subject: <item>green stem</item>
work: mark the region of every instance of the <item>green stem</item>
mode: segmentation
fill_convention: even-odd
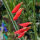
[[[34,29],[35,40],[37,40],[37,32],[36,23],[36,19],[35,8],[35,0],[33,0],[33,17]]]

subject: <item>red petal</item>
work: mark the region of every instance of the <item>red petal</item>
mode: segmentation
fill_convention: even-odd
[[[22,33],[17,37],[20,38],[26,33],[24,32]]]
[[[22,11],[24,8],[23,8],[19,10],[18,10],[16,14],[13,18],[13,20],[17,20],[19,16],[20,16]]]
[[[20,7],[22,3],[23,4],[24,3],[22,2],[17,5],[15,7],[12,11],[12,13],[16,13]]]
[[[19,34],[25,31],[24,30],[23,28],[19,30],[13,33],[18,34]]]
[[[21,26],[25,27],[33,23],[30,22],[28,22],[19,24]]]
[[[28,28],[23,31],[28,31],[31,27],[30,25],[30,27],[26,27]]]

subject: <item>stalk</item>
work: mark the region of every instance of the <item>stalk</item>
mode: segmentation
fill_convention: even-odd
[[[37,40],[37,30],[36,23],[36,19],[35,8],[35,0],[33,0],[33,18],[34,30],[35,40]]]

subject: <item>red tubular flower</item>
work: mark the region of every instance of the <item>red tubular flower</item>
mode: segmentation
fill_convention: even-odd
[[[19,24],[21,26],[25,27],[33,23],[30,22],[28,22]]]
[[[13,18],[13,20],[17,20],[19,16],[20,16],[22,11],[24,8],[20,9],[19,9],[16,14]]]
[[[17,37],[20,38],[23,36],[24,36],[25,32],[22,33]]]
[[[17,37],[20,38],[31,28],[31,27],[32,26],[28,27],[25,27],[13,33],[17,34],[21,34]]]
[[[13,33],[18,34],[19,34],[25,31],[24,30],[23,28],[19,30]]]
[[[27,31],[31,28],[29,27],[25,27],[21,29],[13,33],[17,34],[20,34],[25,31]]]
[[[22,3],[23,4],[24,3],[22,2],[17,5],[15,7],[12,11],[12,13],[16,13],[20,7]]]
[[[21,34],[17,37],[20,38],[26,33],[24,32],[28,31],[31,27],[32,26],[28,27],[27,26],[27,30],[26,28],[23,33],[19,33]]]

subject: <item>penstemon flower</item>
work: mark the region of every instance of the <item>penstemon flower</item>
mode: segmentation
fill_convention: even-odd
[[[17,30],[19,31],[14,32],[15,34],[19,34],[18,38],[21,38],[24,34],[26,32],[31,28],[31,26],[29,27],[25,27],[21,29]]]
[[[20,38],[23,36],[24,36],[25,32],[22,33],[17,37]]]
[[[21,26],[25,27],[33,23],[30,22],[28,22],[19,24]]]
[[[17,30],[19,31],[14,32],[15,34],[19,34],[23,32],[24,31],[23,27],[22,29]]]
[[[20,7],[22,3],[23,4],[24,3],[22,2],[17,5],[15,7],[12,11],[12,13],[16,13]]]
[[[25,9],[23,8],[21,9],[19,9],[16,14],[13,18],[13,20],[17,20],[21,14],[23,9]]]

